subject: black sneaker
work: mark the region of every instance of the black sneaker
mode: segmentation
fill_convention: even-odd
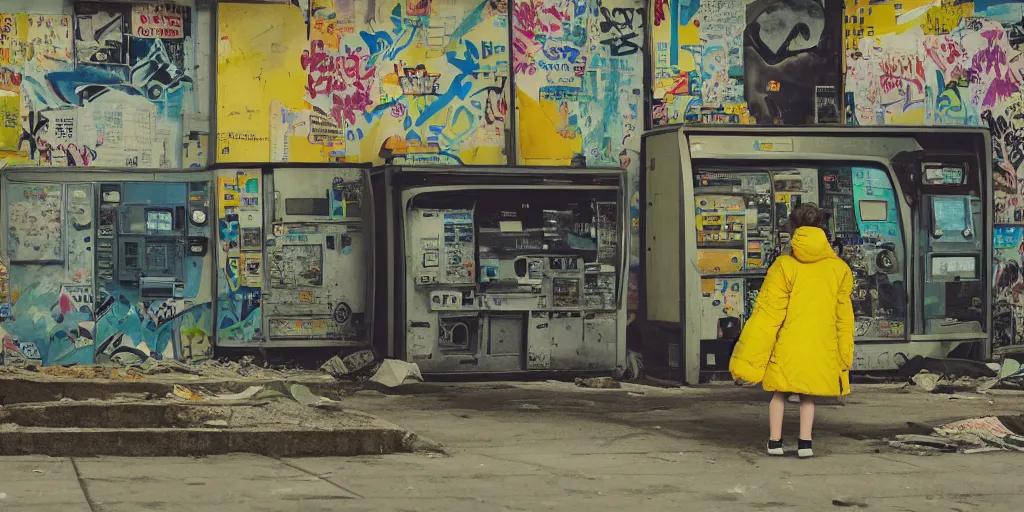
[[[798,439],[798,458],[809,458],[813,456],[812,441],[808,440]]]
[[[781,438],[778,440],[773,440],[769,439],[767,443],[767,451],[769,455],[778,456],[784,455],[783,441]]]

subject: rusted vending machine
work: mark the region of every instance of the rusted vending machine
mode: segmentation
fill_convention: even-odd
[[[627,242],[627,215],[623,172],[618,170],[517,168],[513,167],[452,168],[390,167],[375,169],[371,179],[376,208],[375,251],[378,255],[374,338],[379,350],[418,365],[424,373],[469,373],[582,370],[612,370],[625,361],[625,297]]]

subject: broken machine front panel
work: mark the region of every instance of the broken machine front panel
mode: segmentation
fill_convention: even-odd
[[[222,293],[227,306],[218,323],[225,328],[229,346],[253,344],[277,347],[332,346],[362,346],[368,342],[366,323],[366,296],[367,268],[363,203],[364,175],[361,169],[275,168],[267,171],[241,171],[218,179],[222,201],[222,235],[230,236]]]
[[[619,333],[624,317],[621,298],[623,214],[619,187],[599,186],[517,188],[513,186],[496,188],[449,187],[442,191],[407,193],[405,216],[406,357],[426,372],[481,372],[535,370],[611,370],[616,366],[620,345]]]
[[[207,217],[210,202],[208,182],[113,182],[99,183],[96,259],[97,305],[97,361],[105,360],[125,351],[144,359],[156,351],[164,358],[199,359],[213,354],[206,329],[159,329],[163,325],[175,320],[191,323],[201,314],[208,314],[209,291],[204,280],[210,233]],[[137,340],[123,324],[130,317],[122,308],[135,306],[146,309],[139,312],[145,319],[141,323],[155,329],[152,335]],[[185,318],[181,315],[190,309],[194,313]],[[121,320],[109,323],[103,317]],[[195,309],[198,304],[205,306],[203,310]]]

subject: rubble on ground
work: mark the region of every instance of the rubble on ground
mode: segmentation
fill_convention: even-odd
[[[107,364],[30,367],[19,368],[3,367],[6,374],[39,374],[57,378],[76,379],[102,379],[132,381],[140,381],[156,375],[169,374],[187,375],[196,378],[232,380],[241,378],[255,380],[268,380],[292,377],[311,372],[306,370],[281,367],[274,368],[255,364],[253,356],[246,356],[237,361],[232,361],[225,359],[216,360],[212,359],[190,364],[174,360],[158,359],[151,357],[142,359],[131,353],[117,353]]]
[[[593,388],[600,389],[616,389],[621,388],[621,384],[610,377],[597,377],[593,378],[576,378],[574,382],[577,387]]]
[[[417,364],[393,359],[384,359],[373,375],[369,380],[378,384],[388,387],[396,387],[403,384],[415,382],[424,382],[423,377]]]
[[[359,350],[342,357],[340,354],[333,357],[320,367],[320,371],[330,374],[336,377],[359,377],[361,374],[368,377],[374,373],[376,358],[371,350]]]
[[[944,453],[978,453],[994,451],[1007,451],[1024,452],[1024,415],[1020,416],[993,416],[961,420],[934,428],[931,435],[908,434],[898,436],[886,442],[890,447],[917,454]]]
[[[918,356],[910,361],[917,362],[911,369],[909,362],[900,370],[904,372],[918,370],[908,378],[918,388],[929,393],[948,393],[969,392],[984,393],[991,389],[1024,389],[1024,369],[1018,361],[1008,358],[1001,363],[982,364],[975,362],[966,365],[960,360],[940,360],[932,358],[922,358]]]
[[[636,381],[643,375],[644,366],[642,354],[631,350],[627,352],[625,366],[616,367],[613,373],[613,379],[620,381]]]
[[[237,402],[251,403],[284,398],[293,400],[302,405],[329,410],[341,411],[341,402],[315,394],[305,385],[294,383],[275,382],[270,384],[261,386],[251,386],[239,393],[227,394],[216,394],[197,391],[181,385],[175,385],[172,393],[168,393],[168,398],[176,398],[188,401],[201,401],[222,404]]]

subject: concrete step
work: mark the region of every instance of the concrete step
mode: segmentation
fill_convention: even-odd
[[[37,454],[58,457],[114,456],[133,457],[200,456],[242,452],[274,457],[345,456],[407,452],[415,450],[415,436],[399,428],[363,427],[324,430],[296,428],[251,428],[229,429],[191,428],[66,428],[24,427],[11,430],[0,429],[0,456],[11,456]]]
[[[287,396],[275,399],[231,400],[207,399],[196,401],[174,399],[144,400],[78,401],[68,400],[0,406],[0,456],[39,454],[53,456],[199,456],[243,452],[275,457],[340,456],[420,451],[442,451],[438,445],[399,426],[358,411],[340,409],[337,402],[328,402],[322,407],[303,405]]]
[[[258,407],[266,403],[249,401],[210,405],[202,403],[157,401],[145,402],[76,402],[70,401],[33,404],[22,404],[0,407],[0,423],[11,423],[24,427],[67,428],[203,428],[210,421],[219,421],[229,425],[232,415],[231,407]]]
[[[336,400],[340,399],[349,391],[360,388],[361,384],[340,382],[330,378],[262,379],[241,379],[235,380],[213,379],[186,379],[171,375],[160,375],[137,381],[85,379],[0,378],[0,405],[27,403],[54,402],[63,399],[82,400],[102,400],[125,395],[151,396],[161,398],[172,392],[176,383],[192,389],[200,388],[216,394],[239,393],[251,386],[277,386],[297,383],[307,386],[314,394]]]

